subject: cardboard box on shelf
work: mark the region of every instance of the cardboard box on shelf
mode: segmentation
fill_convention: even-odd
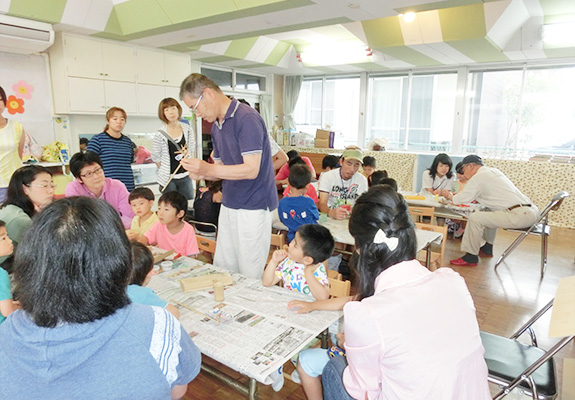
[[[316,138],[314,143],[316,148],[330,148],[329,143],[329,139],[320,139]]]
[[[316,137],[315,135],[316,140],[328,140],[328,146],[324,147],[333,148],[334,144],[334,142],[335,132],[321,129],[317,129],[316,132]]]

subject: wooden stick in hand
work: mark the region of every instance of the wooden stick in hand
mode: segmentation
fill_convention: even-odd
[[[162,193],[166,189],[171,181],[178,172],[182,166],[182,164],[179,164],[175,171],[171,174],[168,180],[161,191]],[[183,154],[183,158],[184,157],[188,154],[186,146],[183,146],[181,152]]]

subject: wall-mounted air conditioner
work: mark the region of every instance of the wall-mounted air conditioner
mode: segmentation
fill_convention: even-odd
[[[30,54],[43,51],[52,45],[54,41],[54,32],[51,25],[47,23],[40,22],[4,15],[0,15],[0,51],[24,54]]]

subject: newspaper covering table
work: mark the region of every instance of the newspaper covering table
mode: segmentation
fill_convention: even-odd
[[[342,311],[317,311],[307,314],[298,314],[293,310],[288,310],[287,305],[290,300],[313,300],[310,296],[276,286],[272,287],[264,287],[259,280],[248,278],[238,273],[231,273],[235,284],[225,288],[225,299],[222,303],[214,301],[213,290],[203,290],[185,293],[180,288],[179,279],[229,271],[185,257],[174,261],[174,269],[153,277],[149,285],[161,298],[178,306],[181,315],[180,322],[203,354],[247,376],[265,384],[272,384],[270,374],[286,362],[314,338],[342,316]]]
[[[460,219],[466,219],[472,212],[485,209],[480,204],[470,204],[456,205],[448,201],[441,196],[436,196],[429,193],[419,193],[404,191],[400,192],[404,197],[407,203],[411,206],[418,206],[435,207],[435,215],[443,218]],[[420,197],[425,197],[422,199],[418,198]],[[417,199],[412,197],[418,197]]]
[[[348,245],[354,245],[355,241],[349,231],[348,224],[350,219],[337,220],[330,217],[320,218],[319,224],[327,228],[330,232],[336,242]],[[418,229],[415,228],[417,245],[417,252],[418,252],[426,248],[432,243],[440,244],[443,236],[441,233]],[[288,228],[280,221],[277,215],[273,218],[273,226],[275,229],[288,230]]]

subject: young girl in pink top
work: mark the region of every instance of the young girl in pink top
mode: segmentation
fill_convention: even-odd
[[[304,352],[300,353],[298,368],[308,399],[344,400],[349,399],[367,399],[486,400],[490,398],[484,353],[472,299],[462,277],[452,269],[444,268],[431,272],[416,261],[416,236],[406,203],[401,195],[388,185],[375,185],[357,199],[349,221],[349,230],[355,240],[359,257],[355,265],[359,279],[357,296],[344,305],[344,334],[338,337],[340,347],[345,348],[346,356],[336,355],[325,363],[304,363]],[[321,384],[317,380],[317,375],[321,375]]]
[[[162,194],[158,202],[158,209],[157,213],[159,221],[154,224],[143,236],[141,242],[146,245],[151,244],[165,250],[169,250],[173,249],[175,252],[185,256],[191,256],[199,253],[194,227],[182,220],[186,213],[188,202],[184,195],[178,192],[173,191]]]

